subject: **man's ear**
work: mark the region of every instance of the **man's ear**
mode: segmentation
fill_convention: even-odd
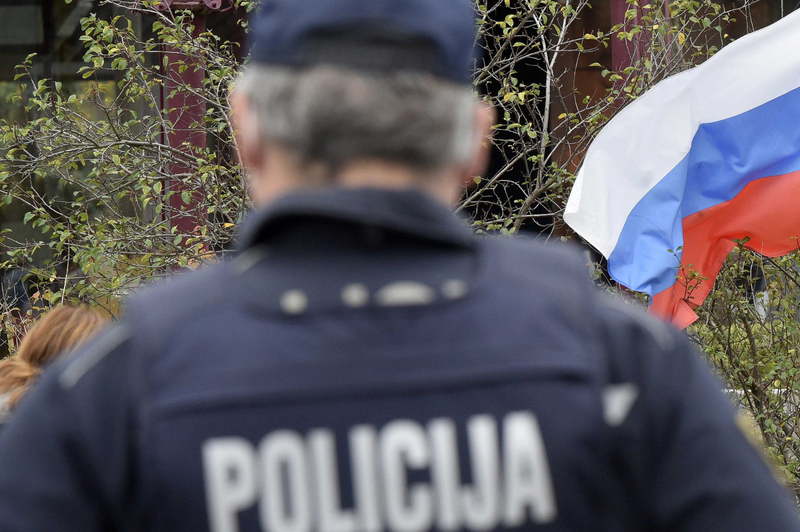
[[[261,134],[260,126],[257,116],[251,110],[251,105],[247,97],[234,89],[230,96],[232,122],[241,164],[252,172],[256,172],[263,167],[265,154]]]
[[[472,157],[466,167],[466,174],[464,177],[465,182],[471,182],[474,177],[482,174],[488,166],[492,146],[491,141],[492,127],[495,123],[496,119],[496,114],[494,109],[484,102],[480,101],[475,104],[473,127],[473,137]]]

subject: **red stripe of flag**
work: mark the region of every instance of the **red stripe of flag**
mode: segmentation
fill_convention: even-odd
[[[698,318],[693,309],[700,305],[708,295],[727,255],[736,247],[735,240],[750,238],[744,247],[768,257],[776,257],[800,250],[800,171],[787,174],[764,178],[751,182],[733,199],[698,212],[683,219],[684,244],[682,253],[681,268],[675,285],[655,295],[652,300],[651,312],[666,319],[682,330]],[[702,281],[687,279],[692,271],[707,279]]]

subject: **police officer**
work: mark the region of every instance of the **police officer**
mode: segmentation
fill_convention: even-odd
[[[591,290],[581,264],[567,252],[519,240],[476,239],[449,210],[467,178],[481,171],[492,113],[473,99],[470,83],[476,25],[468,0],[266,0],[254,24],[251,62],[233,97],[241,158],[248,169],[256,211],[244,232],[237,258],[139,294],[130,304],[125,319],[76,357],[51,369],[0,437],[0,531],[9,532],[138,530],[160,532],[405,532],[520,529],[563,531],[800,531],[792,503],[735,425],[735,413],[707,368],[677,333]]]

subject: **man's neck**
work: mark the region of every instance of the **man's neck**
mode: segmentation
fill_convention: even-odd
[[[276,174],[283,178],[279,181],[268,177],[262,182],[268,185],[260,199],[253,198],[257,206],[262,206],[285,194],[330,184],[347,188],[373,188],[391,190],[416,189],[449,206],[455,202],[461,192],[458,179],[454,170],[446,169],[427,173],[416,171],[405,166],[377,161],[358,161],[345,166],[332,180],[324,179],[315,179],[297,172],[291,172],[292,168],[286,168]]]
[[[460,191],[454,190],[452,184],[457,181],[448,175],[443,175],[442,170],[429,173],[415,171],[406,167],[374,161],[362,161],[346,166],[335,178],[336,185],[355,188],[381,188],[391,190],[399,190],[413,188],[418,189],[449,205]]]
[[[408,188],[426,180],[433,176],[426,176],[402,166],[384,163],[377,161],[363,161],[350,164],[341,170],[335,178],[336,183],[343,186],[360,188],[373,186],[377,180],[382,188],[397,189]]]

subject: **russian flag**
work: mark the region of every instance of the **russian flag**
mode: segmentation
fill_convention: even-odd
[[[588,150],[565,209],[565,221],[607,258],[610,276],[625,287],[651,295],[651,311],[666,318],[682,329],[698,319],[693,310],[708,294],[727,254],[736,246],[735,240],[747,240],[746,247],[765,256],[779,256],[800,250],[800,12],[796,12],[766,28],[731,43],[701,65],[664,80],[619,112],[602,130]]]

